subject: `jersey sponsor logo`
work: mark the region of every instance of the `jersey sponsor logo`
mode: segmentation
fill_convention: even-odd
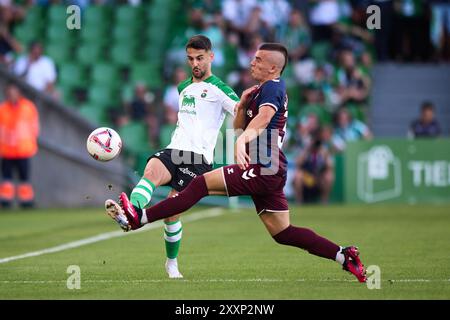
[[[186,107],[186,108],[190,107],[195,108],[195,97],[191,95],[184,95],[183,98],[182,103],[182,107]]]
[[[181,107],[179,111],[179,113],[185,113],[193,115],[196,115],[196,111],[194,110],[196,105],[195,102],[195,97],[191,95],[183,95],[183,98]]]
[[[178,184],[181,186],[183,186],[184,182],[183,180],[179,180]]]
[[[243,172],[242,177],[243,179],[248,180],[257,176],[253,172],[254,168],[250,168],[252,169]]]
[[[253,116],[252,110],[247,110],[247,114],[251,119]]]
[[[183,173],[192,177],[192,178],[196,178],[197,176],[196,174],[191,171],[187,168],[186,167],[184,168],[179,168],[179,170]]]

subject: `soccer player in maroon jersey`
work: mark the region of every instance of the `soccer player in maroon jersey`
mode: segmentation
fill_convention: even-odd
[[[216,169],[197,177],[182,192],[147,209],[141,209],[133,206],[124,192],[119,197],[119,203],[109,200],[117,209],[117,214],[126,216],[130,230],[138,229],[145,224],[184,212],[190,208],[206,195],[225,195],[229,196],[248,195],[252,197],[257,212],[269,233],[277,243],[298,247],[318,256],[336,261],[342,265],[344,270],[351,272],[361,283],[366,281],[365,269],[359,258],[359,252],[355,246],[342,247],[318,235],[310,229],[290,225],[288,204],[283,190],[286,180],[286,157],[280,149],[285,135],[287,116],[287,96],[284,82],[280,77],[287,63],[287,50],[283,45],[276,43],[265,43],[260,46],[251,63],[251,75],[259,84],[244,91],[239,102],[236,106],[236,115],[234,121],[234,129],[242,131],[235,144],[235,154],[236,164]]]

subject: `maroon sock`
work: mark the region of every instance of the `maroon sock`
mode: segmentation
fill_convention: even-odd
[[[183,212],[187,210],[197,203],[199,200],[208,195],[208,190],[206,184],[205,178],[201,175],[196,177],[183,191],[176,195],[170,198],[166,199],[151,207],[145,210],[147,217],[149,223],[158,220],[166,218]]]
[[[310,229],[292,226],[292,224],[288,227],[273,237],[275,241],[281,244],[293,246],[306,250],[310,253],[314,255],[330,259],[335,260],[337,252],[340,250],[340,247],[332,242],[318,235]]]

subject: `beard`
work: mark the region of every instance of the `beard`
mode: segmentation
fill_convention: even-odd
[[[192,74],[194,78],[199,79],[203,78],[206,72],[207,71],[201,71],[200,69],[196,69],[196,71],[200,72],[199,73],[198,77],[194,72],[194,70],[192,70]]]

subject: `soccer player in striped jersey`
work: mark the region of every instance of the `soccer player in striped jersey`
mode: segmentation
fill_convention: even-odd
[[[360,260],[358,249],[354,246],[342,247],[306,228],[297,227],[290,224],[288,204],[283,190],[286,180],[286,158],[281,150],[285,134],[288,111],[287,106],[288,101],[284,82],[280,77],[287,63],[287,50],[283,45],[275,43],[266,43],[259,47],[251,64],[251,73],[253,78],[258,81],[259,85],[244,91],[238,104],[234,125],[234,129],[243,129],[235,144],[235,152],[236,164],[223,167],[206,173],[195,178],[184,191],[149,208],[142,210],[132,205],[124,193],[120,194],[121,209],[127,218],[129,229],[134,230],[148,223],[184,212],[190,208],[202,198],[208,195],[225,195],[229,196],[250,195],[255,205],[256,211],[269,233],[277,243],[293,246],[303,249],[314,255],[338,262],[345,270],[352,273],[361,283],[366,281],[365,269]],[[120,206],[114,202],[115,206]]]
[[[187,61],[192,70],[192,76],[178,85],[179,97],[179,103],[178,122],[170,143],[166,148],[157,152],[149,158],[142,178],[131,192],[130,199],[132,205],[139,209],[143,209],[149,206],[154,190],[160,185],[167,185],[173,187],[168,197],[173,196],[187,187],[193,179],[212,170],[213,153],[219,132],[227,112],[234,116],[235,107],[239,99],[233,90],[212,73],[211,64],[214,56],[210,40],[206,36],[196,35],[189,40],[186,46]],[[170,278],[182,278],[182,274],[179,272],[177,259],[182,235],[182,225],[178,215],[164,218],[165,228],[164,235],[167,257],[165,267]],[[117,207],[108,199],[105,203],[106,211],[119,225],[123,230],[128,231],[128,223]]]

